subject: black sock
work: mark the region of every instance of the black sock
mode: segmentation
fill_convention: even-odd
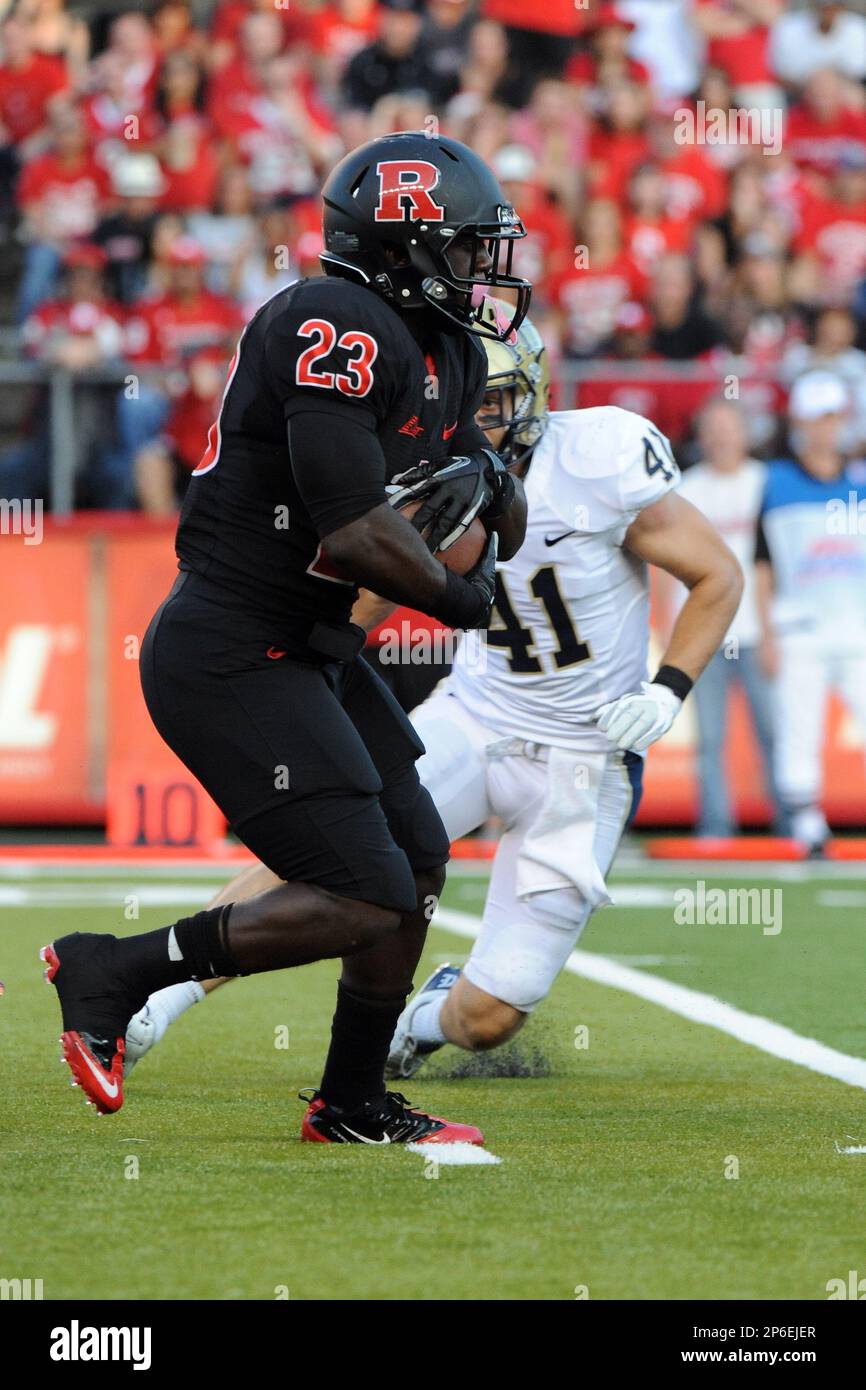
[[[240,972],[227,944],[227,927],[231,904],[202,911],[165,928],[116,941],[114,958],[120,971],[149,993],[178,982],[236,975]]]
[[[337,1004],[332,1024],[331,1042],[319,1090],[328,1105],[349,1112],[358,1111],[369,1100],[381,1098],[385,1093],[384,1068],[396,1024],[405,1003],[405,997],[382,999],[359,995],[348,990],[341,982],[338,986]]]

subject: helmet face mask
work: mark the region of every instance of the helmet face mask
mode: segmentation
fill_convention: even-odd
[[[532,323],[526,319],[517,331],[497,340],[485,342],[488,359],[488,375],[484,401],[476,419],[483,430],[505,429],[505,435],[495,448],[509,468],[525,465],[548,424],[550,379],[546,350],[542,339]],[[512,306],[495,299],[487,299],[483,311],[485,319],[494,324],[506,322]]]
[[[501,339],[520,325],[529,307],[531,284],[512,273],[513,245],[526,234],[522,222],[507,201],[490,169],[467,147],[444,137],[429,138],[422,133],[403,132],[373,141],[349,154],[334,170],[323,188],[325,250],[321,258],[324,272],[362,280],[401,311],[431,308],[460,330]],[[504,328],[483,318],[484,296],[497,289],[510,292],[515,300]]]

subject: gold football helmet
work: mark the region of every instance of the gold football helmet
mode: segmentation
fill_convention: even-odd
[[[509,467],[523,463],[543,435],[549,416],[550,375],[546,350],[541,336],[529,319],[525,319],[516,332],[509,333],[505,340],[487,336],[482,341],[488,360],[487,392],[482,410],[482,427],[486,429],[506,427],[507,432],[497,451]],[[493,328],[509,323],[513,307],[489,296],[485,302],[481,317]]]

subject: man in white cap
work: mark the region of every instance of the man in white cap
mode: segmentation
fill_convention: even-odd
[[[759,611],[766,649],[778,671],[777,695],[776,774],[779,792],[790,821],[790,833],[813,854],[820,854],[830,832],[821,806],[823,730],[828,693],[833,689],[845,702],[866,736],[866,461],[846,459],[841,442],[849,405],[847,388],[839,378],[825,371],[812,371],[795,381],[789,403],[793,457],[771,463],[761,511],[756,555]]]
[[[112,185],[114,193],[120,201],[117,207],[98,224],[94,239],[104,250],[108,263],[108,275],[114,297],[121,303],[130,305],[144,292],[151,256],[154,231],[158,218],[159,199],[166,187],[165,177],[155,154],[145,153],[127,153],[112,167]]]

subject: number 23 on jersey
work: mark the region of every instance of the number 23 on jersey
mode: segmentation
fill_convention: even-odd
[[[372,368],[378,354],[378,344],[370,334],[355,330],[346,331],[338,337],[336,328],[330,321],[318,318],[311,318],[302,323],[298,331],[299,336],[310,340],[310,345],[299,354],[296,367],[296,382],[298,386],[315,387],[326,390],[337,390],[347,396],[360,397],[366,396],[372,388],[374,377]],[[345,371],[320,370],[317,364],[330,356],[336,348],[346,351]]]

